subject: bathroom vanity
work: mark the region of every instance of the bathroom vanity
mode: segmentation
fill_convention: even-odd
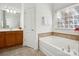
[[[20,19],[21,18],[21,13],[19,9],[16,8],[16,9],[12,9],[13,7],[11,7],[11,9],[9,9],[9,6],[7,6],[7,8],[5,9],[4,7],[3,9],[0,9],[0,50],[1,48],[6,48],[7,47],[15,46],[15,45],[22,45],[23,44],[23,30],[22,30],[22,26],[21,26],[21,19]],[[18,9],[16,10],[16,9]]]
[[[4,31],[0,31],[0,48],[4,48],[13,46],[18,45],[22,45],[23,43],[23,31],[21,30],[13,30],[9,31],[8,30]]]

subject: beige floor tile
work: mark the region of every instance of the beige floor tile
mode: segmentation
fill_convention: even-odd
[[[33,49],[32,48],[19,46],[20,47],[13,47],[5,49],[1,49],[0,52],[0,56],[44,56],[46,55],[42,52],[38,50],[39,51],[37,51]]]

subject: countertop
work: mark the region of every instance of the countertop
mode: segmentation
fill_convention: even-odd
[[[23,29],[0,29],[0,32],[9,31],[23,31]]]

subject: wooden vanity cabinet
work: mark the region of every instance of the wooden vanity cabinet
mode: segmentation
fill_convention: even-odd
[[[16,38],[15,42],[16,40],[16,44],[23,44],[23,32],[21,31],[17,31],[15,35]]]
[[[16,43],[15,39],[16,40],[15,34],[17,33],[13,31],[10,32],[10,31],[6,32],[5,33],[5,42],[6,46],[11,46],[16,44],[15,41]]]
[[[0,48],[11,47],[9,46],[22,45],[23,43],[23,31],[8,31],[4,32],[0,32]]]
[[[4,37],[4,32],[0,32],[0,48],[6,47],[5,46],[5,42]]]

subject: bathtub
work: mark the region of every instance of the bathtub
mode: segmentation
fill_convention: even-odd
[[[79,54],[78,49],[78,41],[68,39],[60,37],[54,36],[49,36],[47,37],[43,37],[39,39],[39,49],[47,55],[50,56],[75,56],[79,55],[78,52]]]

